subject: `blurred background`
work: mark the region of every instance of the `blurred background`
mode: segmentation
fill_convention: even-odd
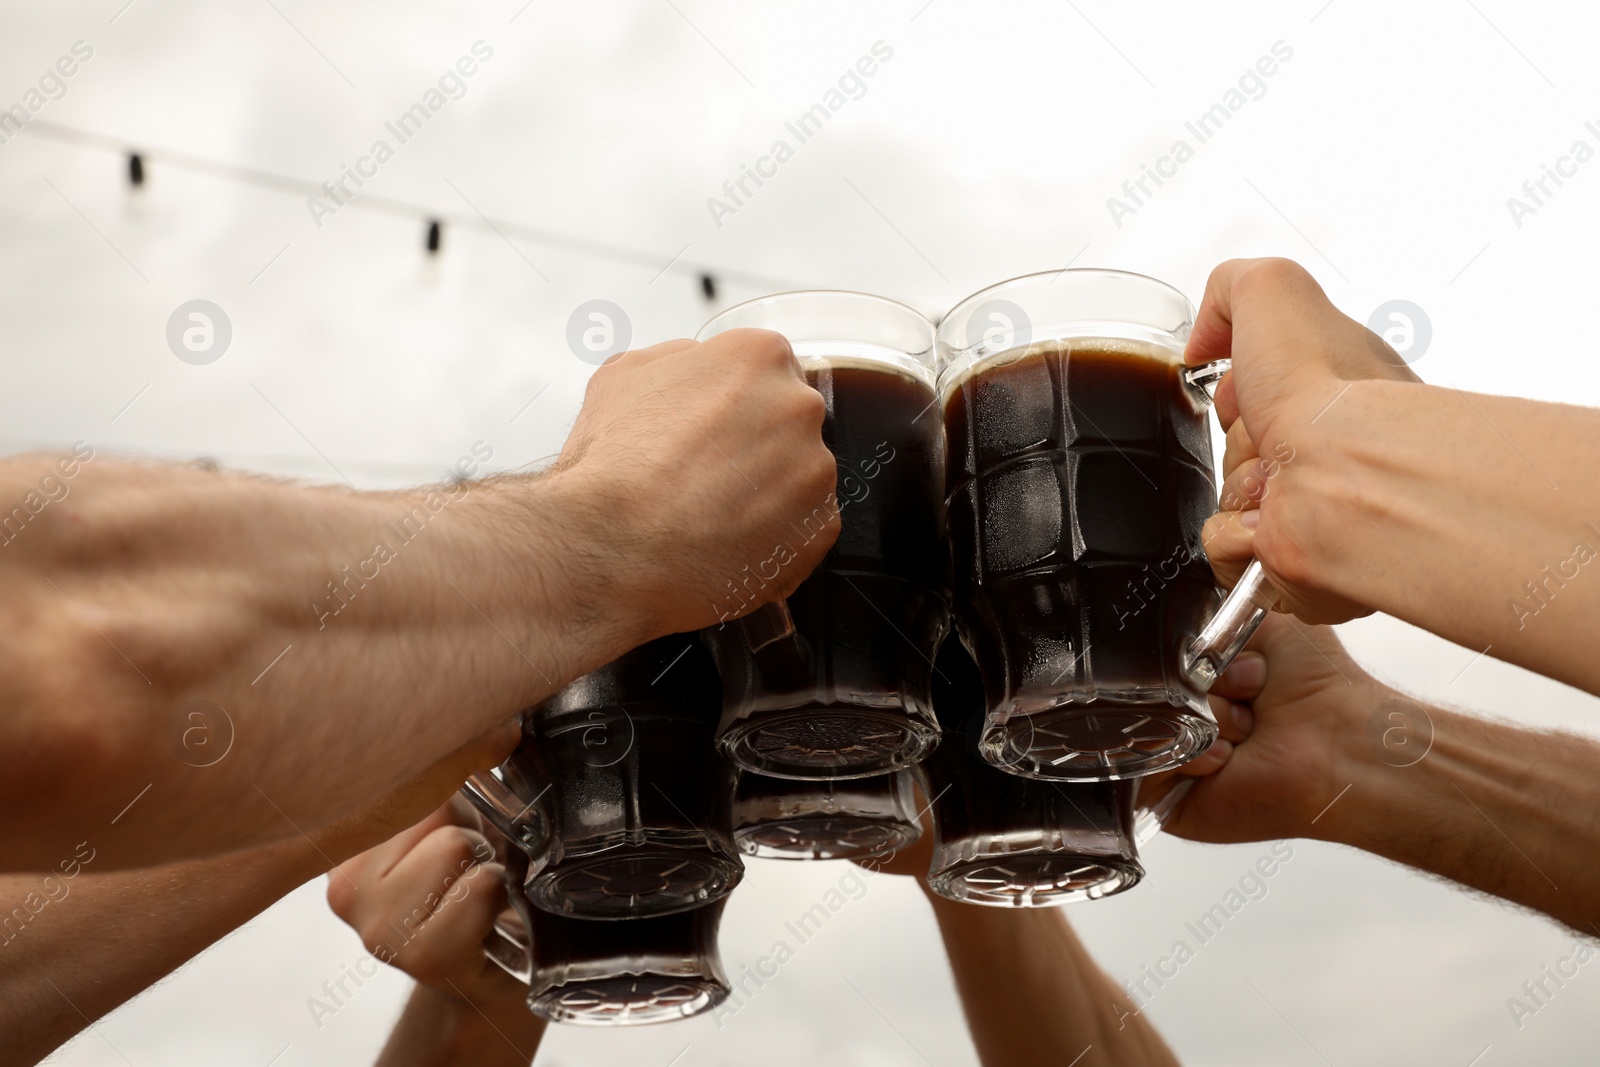
[[[0,447],[10,452],[88,440],[99,452],[212,459],[229,466],[372,488],[436,480],[479,441],[493,449],[492,470],[536,467],[559,448],[597,357],[572,339],[590,301],[609,301],[610,327],[639,345],[693,333],[715,310],[766,291],[815,286],[878,291],[934,314],[996,279],[1070,264],[1131,269],[1167,279],[1198,299],[1209,268],[1229,256],[1286,255],[1306,263],[1345,312],[1395,334],[1424,380],[1473,390],[1600,405],[1600,380],[1575,314],[1593,302],[1600,162],[1581,165],[1534,201],[1522,189],[1581,141],[1600,149],[1594,5],[1330,0],[1216,4],[974,3],[957,0],[744,5],[704,0],[572,4],[519,0],[454,5],[168,0],[0,2],[0,108],[21,105],[29,122],[0,120]],[[1188,1065],[1592,1063],[1600,977],[1583,972],[1519,1028],[1506,1002],[1573,943],[1557,926],[1349,850],[1300,841],[1269,887],[1160,989],[1145,1009]],[[615,1033],[551,1028],[540,1064],[975,1063],[930,913],[912,886],[883,876],[847,907],[735,1017]],[[409,980],[388,972],[319,1026],[307,1001],[362,952],[356,936],[328,913],[319,879],[57,1053],[54,1064],[301,1064],[370,1063],[400,1008]],[[1428,698],[1521,722],[1595,732],[1600,701],[1379,617],[1341,628],[1357,657],[1378,675]],[[1146,849],[1149,879],[1129,894],[1071,910],[1074,924],[1111,976],[1133,979],[1243,876],[1268,845],[1200,846],[1161,837]],[[730,973],[756,958],[844,872],[840,866],[755,863],[729,907],[721,944]],[[214,303],[229,327],[199,355],[169,342],[169,318],[194,299]],[[389,128],[465,56],[477,61],[403,144]],[[782,139],[792,152],[761,185],[725,191]],[[803,142],[784,124],[831,100],[829,120]],[[366,176],[335,201],[318,188],[359,167]],[[62,56],[77,56],[73,76],[40,84]],[[868,54],[881,60],[870,77],[840,82]],[[1221,102],[1229,117],[1200,130],[1198,119]],[[131,185],[129,152],[141,154],[143,184]]]

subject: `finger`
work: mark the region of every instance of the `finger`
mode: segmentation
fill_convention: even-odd
[[[1248,259],[1232,259],[1214,268],[1208,278],[1200,306],[1185,351],[1185,364],[1194,366],[1232,357],[1233,314],[1233,288],[1236,278],[1255,261]]]
[[[1193,777],[1211,775],[1222,769],[1231,757],[1234,750],[1233,744],[1224,738],[1218,738],[1198,757],[1177,769],[1176,773]]]
[[[1230,431],[1239,421],[1239,411],[1233,376],[1231,372],[1219,381],[1213,393],[1213,407],[1224,431]]]
[[[481,945],[499,915],[508,905],[502,870],[498,864],[482,864],[456,881],[429,918],[406,929],[411,938],[397,956],[397,962],[414,977],[428,978],[474,972],[483,958]]]
[[[749,328],[742,328],[724,332],[704,343],[707,353],[719,359],[737,359],[768,360],[777,365],[786,366],[797,379],[804,380],[804,376],[789,340],[781,334],[769,330]]]
[[[442,807],[436,809],[419,821],[356,857],[339,865],[339,870],[349,877],[358,886],[364,885],[369,878],[384,878],[392,868],[420,842],[437,829],[451,824],[453,820],[451,810],[454,802],[447,800]]]
[[[1254,714],[1250,706],[1213,694],[1208,694],[1208,700],[1212,713],[1218,724],[1220,737],[1236,745],[1248,739],[1254,729]]]
[[[384,880],[420,896],[430,893],[440,893],[458,878],[481,865],[493,861],[493,849],[484,835],[473,829],[448,823],[436,827],[395,863],[387,873]]]
[[[1224,476],[1230,474],[1242,464],[1259,459],[1259,453],[1255,443],[1251,438],[1242,420],[1235,420],[1228,429],[1225,438],[1225,448],[1223,460]]]
[[[1257,520],[1261,512],[1252,509],[1244,512],[1218,512],[1207,519],[1202,529],[1202,547],[1220,586],[1231,589],[1253,558],[1255,528],[1245,525],[1246,519]]]
[[[1267,660],[1259,651],[1244,651],[1239,654],[1228,668],[1217,679],[1211,690],[1211,694],[1233,701],[1252,701],[1258,696],[1266,684],[1267,672]]]
[[[1263,460],[1256,458],[1244,462],[1226,475],[1219,493],[1219,510],[1227,512],[1241,512],[1259,507],[1269,493],[1274,468]]]
[[[482,834],[454,825],[438,826],[396,863],[383,878],[373,883],[369,906],[376,911],[424,918],[441,903],[446,892],[455,881],[492,857],[493,851]]]
[[[453,824],[483,834],[487,830],[486,822],[480,813],[462,792],[458,790],[447,803]]]
[[[1241,348],[1258,364],[1275,363],[1283,370],[1290,370],[1303,358],[1297,349],[1271,342],[1312,321],[1325,321],[1325,312],[1333,310],[1319,284],[1301,265],[1287,259],[1271,258],[1231,260],[1220,265],[1211,273],[1185,352],[1186,363],[1193,365],[1236,356],[1234,345],[1246,322],[1254,340]],[[1235,388],[1219,388],[1214,402],[1223,426],[1231,427],[1240,415]],[[1287,379],[1260,400],[1294,391]],[[1230,373],[1220,385],[1230,386],[1237,373]],[[1263,381],[1257,370],[1255,381]]]

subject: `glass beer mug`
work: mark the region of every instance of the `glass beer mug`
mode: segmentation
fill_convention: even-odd
[[[1255,562],[1223,604],[1201,545],[1201,525],[1218,507],[1208,419],[1209,389],[1232,361],[1185,369],[1182,352],[1195,316],[1191,303],[1173,287],[1141,275],[1100,269],[1073,269],[1020,277],[982,290],[959,303],[938,326],[939,396],[945,428],[948,520],[954,555],[954,619],[981,672],[989,711],[980,746],[986,759],[1018,775],[1073,781],[1115,780],[1171,769],[1202,753],[1217,735],[1205,694],[1265,614],[1255,601],[1265,576]]]
[[[914,799],[912,771],[900,771],[887,775],[836,781],[777,779],[742,770],[735,791],[733,811],[734,839],[743,852],[751,856],[779,859],[883,859],[916,842],[922,834]]]
[[[718,929],[726,898],[670,915],[605,922],[557,916],[532,905],[523,891],[528,859],[519,849],[511,849],[504,867],[509,904],[482,945],[487,958],[529,987],[528,1009],[546,1021],[596,1027],[634,1026],[689,1018],[713,1009],[727,998],[731,990],[718,953]]]
[[[723,678],[724,706],[718,737],[723,753],[744,769],[771,776],[801,779],[843,779],[882,774],[914,765],[938,738],[928,692],[933,655],[947,625],[949,554],[942,506],[943,446],[932,373],[933,325],[914,309],[884,298],[850,292],[793,292],[757,299],[721,312],[700,330],[700,340],[743,326],[771,329],[786,335],[808,381],[827,401],[822,437],[837,459],[841,534],[822,562],[788,599],[704,630]],[[729,560],[728,616],[747,610],[782,563]],[[820,523],[796,523],[795,537],[808,538]]]
[[[721,688],[708,652],[694,634],[656,639],[577,679],[523,715],[523,744],[496,770],[471,776],[464,790],[478,809],[531,860],[526,890],[533,904],[551,913],[589,919],[622,919],[687,910],[726,895],[742,877],[743,866],[732,840],[731,809],[734,770],[714,749],[713,736],[721,705]]]
[[[982,758],[977,745],[985,714],[984,688],[972,659],[953,634],[941,647],[933,695],[942,730],[939,746],[917,769],[923,790],[929,797],[935,838],[927,883],[934,892],[951,900],[996,906],[1039,907],[1100,898],[1131,889],[1145,877],[1138,847],[1158,832],[1193,782],[1189,779],[1159,781],[1154,789],[1144,780],[1085,782],[1043,781],[1007,773]]]

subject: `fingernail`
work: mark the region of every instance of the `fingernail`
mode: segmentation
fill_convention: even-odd
[[[1266,660],[1259,653],[1247,652],[1239,655],[1224,673],[1223,679],[1226,686],[1239,691],[1254,693],[1259,691],[1266,682]]]
[[[1244,705],[1232,702],[1231,706],[1233,722],[1236,730],[1243,735],[1248,736],[1253,729],[1254,719],[1252,710]]]
[[[1213,742],[1204,755],[1217,761],[1219,766],[1230,758],[1234,748],[1232,742],[1219,738]]]
[[[1240,521],[1243,526],[1248,529],[1254,529],[1259,525],[1260,519],[1260,513],[1259,509],[1253,509],[1242,512],[1240,516]]]

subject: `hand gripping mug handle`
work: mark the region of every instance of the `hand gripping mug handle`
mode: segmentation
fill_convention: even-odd
[[[476,772],[469,776],[461,791],[473,805],[507,840],[526,848],[543,835],[543,819],[534,803],[526,803],[502,781],[496,771]],[[524,821],[529,814],[536,815],[536,825],[531,831]]]
[[[512,977],[526,984],[531,984],[532,970],[529,947],[520,931],[520,924],[514,922],[516,913],[508,908],[496,921],[489,934],[485,936],[481,946],[485,956]]]
[[[1180,658],[1180,669],[1186,681],[1202,691],[1207,691],[1244,646],[1265,617],[1268,609],[1260,604],[1261,595],[1268,587],[1267,576],[1259,560],[1252,560],[1242,576],[1214,615],[1184,649]],[[1219,379],[1231,370],[1232,360],[1225,358],[1184,370],[1184,382],[1202,391],[1209,403]]]

